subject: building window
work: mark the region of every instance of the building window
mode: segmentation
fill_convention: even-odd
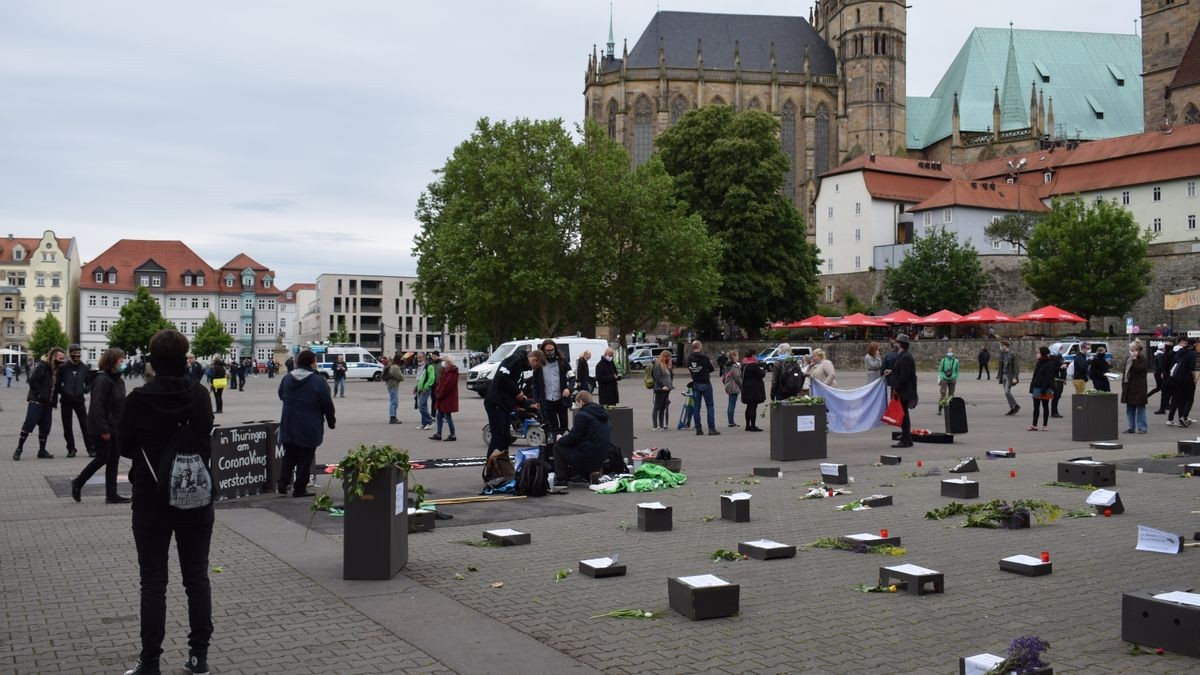
[[[251,311],[253,308],[253,301],[249,298],[245,298],[243,304],[243,309],[246,311]]]
[[[1186,185],[1186,197],[1196,197],[1196,181],[1189,181]]]
[[[97,303],[95,295],[89,294],[87,297],[87,302],[89,307],[95,307]]]
[[[209,298],[206,297],[201,299],[201,309],[210,309],[211,302]]]
[[[948,224],[953,223],[953,208],[944,208],[943,211],[943,223]]]
[[[100,320],[100,332],[107,333],[110,329],[110,321],[106,320]]]
[[[191,307],[193,309],[199,309],[199,298],[197,297],[192,297],[190,301]]]
[[[45,311],[46,305],[45,299],[42,297],[38,297],[35,301],[35,307],[36,311],[41,312]]]
[[[634,105],[634,136],[633,157],[635,166],[640,165],[649,159],[653,152],[653,107],[648,97],[640,96]]]
[[[825,298],[826,302],[833,302],[834,289],[832,285],[827,285],[825,289]],[[832,264],[830,261],[830,269],[832,268]]]
[[[94,274],[94,281],[97,283],[103,283],[104,279],[104,275],[103,271],[96,271]]]
[[[230,288],[234,287],[235,280],[232,275],[227,275],[225,281],[226,287]]]
[[[861,229],[856,227],[855,232],[855,241],[860,243],[861,239]]]
[[[607,122],[608,134],[610,138],[616,138],[617,104],[615,99],[610,99],[608,106],[607,117]]]
[[[108,283],[113,284],[117,283],[117,271],[110,271],[108,274]]]
[[[184,286],[189,288],[192,284],[192,276],[190,275],[184,275],[183,278]]]
[[[14,248],[12,253],[14,261],[22,261],[25,257],[25,253],[24,249],[19,246]]]
[[[249,336],[253,334],[253,323],[249,321],[245,321],[243,327],[243,335]]]
[[[881,103],[886,101],[886,88],[884,84],[880,83],[875,86],[874,93],[874,100]]]
[[[51,311],[56,312],[60,311],[61,307],[61,299],[56,296],[51,299]]]
[[[1122,204],[1128,206],[1131,202],[1130,195],[1130,191],[1123,191],[1121,196],[1121,200]]]
[[[681,95],[674,97],[671,106],[670,120],[672,125],[676,124],[688,111],[689,106],[686,98]]]
[[[1153,188],[1153,202],[1157,202],[1161,201],[1161,187],[1157,186]]]
[[[834,208],[832,207],[828,207],[827,210],[827,219],[832,220],[834,215]]]
[[[1051,183],[1053,174],[1049,171],[1043,173],[1043,180],[1045,184]]]
[[[1001,241],[997,239],[998,240],[993,240],[991,243],[993,251],[994,250],[1000,250],[1001,246]]]
[[[94,318],[88,321],[88,331],[93,333],[97,331],[97,322]]]
[[[100,307],[109,307],[109,299],[107,295],[100,295]]]
[[[201,287],[205,286],[205,278],[203,274],[200,274],[195,276],[195,285]]]
[[[155,288],[161,287],[161,281],[162,281],[160,276],[155,275],[151,277],[151,286]]]
[[[781,122],[781,143],[784,154],[788,157],[789,167],[784,188],[786,195],[794,201],[795,196],[796,176],[796,105],[789,99],[784,105]]]
[[[45,287],[45,278],[43,274],[39,273],[35,275],[35,285],[38,287]]]
[[[1196,215],[1188,215],[1187,220],[1187,226],[1189,230],[1196,230]]]
[[[856,216],[861,215],[862,210],[861,207],[861,202],[856,202],[855,205],[855,214]]]
[[[169,309],[177,309],[177,300],[174,296],[170,296],[168,300],[168,305]]]
[[[57,273],[51,274],[51,287],[61,287],[61,274]]]
[[[1154,218],[1152,224],[1152,231],[1156,233],[1161,232],[1162,228],[1162,218]]]
[[[264,278],[263,281],[263,287],[266,288],[271,288],[272,282],[270,278]]]
[[[822,103],[817,106],[815,117],[815,169],[818,177],[826,172],[829,168],[829,147],[830,143],[829,120],[829,113],[826,104]]]
[[[831,245],[833,244],[834,236],[834,234],[831,230],[828,234],[828,244]]]
[[[923,214],[923,222],[924,226],[929,227],[927,226],[932,226],[932,211],[928,211]]]
[[[833,269],[833,261],[834,260],[831,259],[827,260],[827,271],[832,273]]]
[[[856,270],[861,269],[861,256],[855,256],[855,268]]]

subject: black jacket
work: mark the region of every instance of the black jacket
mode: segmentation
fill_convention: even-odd
[[[894,369],[895,363],[899,355],[899,351],[889,351],[882,357],[882,370],[885,371]],[[893,385],[894,372],[893,375],[888,375],[884,376],[885,382],[887,386],[892,387]]]
[[[564,448],[569,448],[577,455],[576,462],[580,459],[579,455],[592,456],[602,460],[609,446],[610,437],[609,416],[607,411],[598,403],[591,403],[576,411],[572,428],[558,440],[557,445]]]
[[[917,400],[917,379],[915,361],[911,354],[906,349],[901,349],[895,363],[892,368],[892,388],[900,400],[907,406]]]
[[[686,362],[686,366],[692,378],[692,381],[696,383],[708,383],[710,379],[710,374],[715,370],[712,362],[707,355],[702,352],[693,351],[689,355]]]
[[[117,434],[117,444],[121,455],[132,460],[129,478],[133,486],[133,510],[153,512],[170,508],[166,498],[159,496],[155,481],[146,463],[146,458],[157,467],[164,449],[180,423],[188,420],[195,450],[207,464],[211,455],[211,435],[213,420],[211,399],[207,391],[187,377],[182,363],[177,372],[169,375],[160,373],[146,384],[133,390],[127,397]],[[211,507],[197,510],[208,512],[211,520]]]
[[[542,403],[548,400],[545,391],[545,370],[553,368],[557,368],[559,372],[559,398],[561,399],[561,389],[571,389],[571,384],[568,377],[570,369],[566,360],[560,357],[548,363],[543,368],[535,369],[532,376],[533,386],[533,397],[537,403]]]
[[[59,399],[67,403],[83,402],[88,391],[88,373],[90,366],[81,360],[78,364],[73,364],[69,359],[57,370],[57,391],[59,395]]]
[[[619,403],[619,393],[618,384],[619,376],[614,362],[602,357],[596,368],[596,380],[598,384],[598,396],[600,405],[615,405]]]
[[[576,362],[575,371],[576,382],[579,389],[590,390],[591,379],[589,366],[587,360],[581,356]]]
[[[329,387],[324,378],[305,368],[297,368],[283,377],[278,388],[278,395],[283,404],[279,428],[279,439],[281,443],[293,444],[303,448],[318,448],[323,441],[324,422],[332,429],[336,426],[335,409]]]
[[[1093,383],[1106,379],[1106,374],[1109,370],[1109,364],[1105,354],[1096,353],[1088,363],[1088,373]]]
[[[765,374],[761,366],[756,361],[750,363],[742,362],[742,389],[741,394],[744,404],[757,404],[765,401],[766,395],[764,382]]]
[[[1053,383],[1057,369],[1054,357],[1039,357],[1035,363],[1034,369],[1030,382],[1030,393],[1035,389],[1049,390],[1053,387]]]
[[[47,361],[39,361],[27,379],[29,390],[26,402],[34,403],[44,406],[57,406],[56,375],[52,370],[52,366]]]
[[[118,373],[100,372],[95,376],[92,384],[90,401],[87,418],[87,433],[97,436],[105,433],[114,434],[118,429],[126,397],[125,382]]]
[[[195,382],[199,382],[203,379],[204,373],[204,367],[197,361],[193,361],[189,367],[188,376]]]
[[[485,404],[497,406],[507,411],[513,411],[516,407],[516,402],[522,376],[524,372],[530,369],[528,361],[529,353],[522,349],[518,349],[503,360],[497,368],[489,384],[484,400]]]

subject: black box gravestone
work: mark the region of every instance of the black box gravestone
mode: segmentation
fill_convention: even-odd
[[[1072,440],[1081,442],[1118,440],[1119,436],[1118,429],[1118,395],[1113,393],[1103,393],[1101,394],[1076,394],[1071,397],[1072,419]]]
[[[739,612],[740,586],[710,574],[692,576],[669,578],[668,583],[669,604],[672,609],[694,621],[699,620],[732,616]]]
[[[343,578],[347,580],[388,580],[394,577],[407,562],[408,552],[407,543],[408,531],[405,477],[401,469],[389,467],[379,471],[364,487],[364,493],[361,497],[345,496]]]
[[[633,416],[633,409],[628,407],[616,407],[607,410],[609,415],[610,435],[610,442],[618,447],[626,460],[631,461],[634,445]]]
[[[776,461],[789,461],[811,459],[821,459],[827,457],[826,412],[824,405],[803,405],[783,403],[770,407],[770,459]]]

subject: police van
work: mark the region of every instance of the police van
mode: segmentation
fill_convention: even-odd
[[[497,368],[502,361],[517,349],[522,349],[527,352],[540,348],[544,340],[527,338],[503,343],[494,350],[487,360],[469,370],[467,376],[467,388],[476,392],[480,397],[484,396]],[[557,347],[567,360],[570,367],[569,376],[574,378],[574,370],[578,357],[585,352],[590,352],[588,363],[590,375],[594,378],[595,370],[609,344],[605,340],[568,336],[553,339]]]
[[[340,355],[345,359],[347,379],[359,379],[371,381],[381,381],[383,374],[383,367],[370,352],[356,344],[337,343],[329,345],[311,345],[307,347],[315,354],[317,371],[327,379],[332,379],[334,365]]]

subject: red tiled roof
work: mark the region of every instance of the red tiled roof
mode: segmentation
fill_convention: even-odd
[[[862,170],[934,178],[945,180],[965,177],[962,166],[958,165],[884,155],[875,155],[863,154],[823,174],[822,178]]]
[[[271,288],[262,288],[262,281],[264,274],[269,274],[273,281],[276,277],[275,272],[259,263],[244,253],[240,253],[220,268],[220,274],[221,280],[218,286],[218,292],[225,294],[239,294],[243,292],[240,279],[240,273],[249,267],[254,273],[255,291],[257,295],[279,295],[280,291],[273,282]],[[237,279],[233,287],[227,287],[224,282],[224,276],[229,273],[234,274]]]
[[[42,242],[42,237],[2,237],[0,241],[0,261],[7,265],[16,264],[28,264],[33,253],[37,251]],[[57,247],[65,254],[70,253],[71,238],[56,238]],[[18,243],[22,245],[26,253],[22,260],[13,260],[12,251]]]
[[[909,209],[910,213],[939,208],[958,206],[995,210],[1014,211],[1020,210],[1034,212],[1048,212],[1049,208],[1041,201],[1039,186],[1029,185],[1012,185],[1004,183],[969,181],[951,181],[936,193]]]
[[[1168,88],[1172,89],[1200,83],[1200,26],[1198,26],[1193,34],[1190,42],[1178,67],[1174,78]]]
[[[949,177],[934,178],[868,171],[864,171],[863,177],[868,192],[876,198],[915,203],[926,199],[940,190],[948,181]]]
[[[303,290],[316,290],[316,283],[293,283],[283,291],[280,300],[281,303],[294,303],[296,300],[296,294]],[[292,293],[291,299],[287,299],[287,293]]]
[[[194,286],[184,286],[183,279],[184,271],[205,275],[205,289],[214,289],[218,281],[218,274],[183,242],[176,240],[140,240],[122,239],[94,259],[83,264],[80,285],[81,289],[111,290],[133,292],[136,288],[134,270],[152,260],[166,270],[164,288],[153,290],[165,292],[194,292],[200,289]],[[114,268],[117,272],[117,284],[107,284],[107,272]],[[98,268],[106,271],[105,282],[97,283],[94,278],[94,273]]]
[[[1043,196],[1069,195],[1081,192],[1157,182],[1200,175],[1200,148],[1190,147],[1180,147],[1157,151],[1152,157],[1138,156],[1116,156],[1110,159],[1080,164],[1064,165],[1056,175],[1052,183],[1042,190]]]
[[[235,270],[239,272],[247,268],[257,271],[269,271],[269,269],[248,256],[244,253],[240,253],[225,264],[221,266],[220,270]]]

